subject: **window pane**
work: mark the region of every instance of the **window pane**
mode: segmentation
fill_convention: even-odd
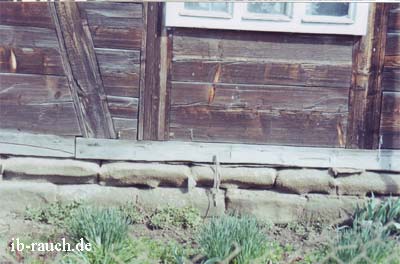
[[[285,14],[286,12],[286,3],[265,3],[260,2],[256,3],[248,3],[247,6],[247,11],[251,13],[266,14]]]
[[[216,3],[200,2],[188,2],[184,3],[184,8],[189,10],[204,11],[210,11],[223,12],[228,13],[229,9],[228,7],[228,3],[220,2]]]
[[[350,13],[349,12],[350,3],[312,3],[307,5],[306,15],[331,16],[338,16],[336,17],[346,16]]]
[[[219,3],[213,3],[209,4],[211,5],[211,11],[226,12],[227,14],[228,10],[228,3],[224,3],[223,2]]]
[[[191,2],[188,2],[184,3],[184,8],[190,10],[205,11],[209,11],[209,5],[211,4],[207,3]]]

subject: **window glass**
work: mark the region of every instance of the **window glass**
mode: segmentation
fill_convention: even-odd
[[[307,5],[306,13],[307,15],[322,16],[332,16],[337,17],[348,16],[349,13],[350,3],[311,3]]]
[[[188,10],[203,11],[225,12],[227,13],[229,10],[229,8],[228,3],[220,2],[216,3],[198,2],[187,2],[185,3],[184,4],[184,8]]]
[[[286,12],[287,7],[287,3],[265,3],[259,2],[257,3],[248,3],[247,6],[247,10],[249,13],[266,14],[285,14]]]

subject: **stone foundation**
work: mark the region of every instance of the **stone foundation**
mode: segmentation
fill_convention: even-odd
[[[371,193],[380,196],[393,196],[400,195],[400,173],[375,172],[340,168],[323,169],[311,168],[290,168],[258,166],[217,166],[206,164],[178,164],[127,162],[96,162],[67,159],[8,157],[0,160],[0,174],[3,178],[0,182],[0,207],[3,212],[22,212],[26,206],[39,206],[50,202],[79,200],[101,205],[121,204],[130,201],[150,209],[169,205],[179,207],[190,205],[199,208],[204,216],[218,215],[228,211],[236,211],[250,213],[263,220],[275,223],[283,223],[306,220],[342,221],[349,217],[357,206],[363,204]],[[214,186],[220,186],[217,192]]]

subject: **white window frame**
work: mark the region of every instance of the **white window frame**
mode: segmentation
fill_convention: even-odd
[[[201,28],[258,31],[325,34],[364,35],[365,35],[367,30],[369,3],[351,2],[350,5],[349,16],[345,17],[321,16],[314,16],[306,15],[306,7],[310,2],[306,3],[290,2],[288,6],[289,11],[284,15],[279,15],[273,14],[269,15],[257,14],[247,12],[247,3],[239,2],[231,2],[230,15],[222,12],[215,12],[188,10],[184,8],[184,2],[166,2],[166,18],[165,25],[168,27],[180,27]]]

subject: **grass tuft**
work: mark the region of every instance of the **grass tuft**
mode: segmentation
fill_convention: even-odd
[[[264,255],[267,250],[268,242],[257,222],[255,218],[247,216],[238,217],[233,215],[229,215],[211,219],[209,223],[205,224],[200,230],[198,237],[198,243],[204,254],[208,259],[213,259],[217,261],[222,261],[229,257],[236,245],[240,250],[238,255],[233,258],[233,263],[242,264],[252,263],[253,260]]]

